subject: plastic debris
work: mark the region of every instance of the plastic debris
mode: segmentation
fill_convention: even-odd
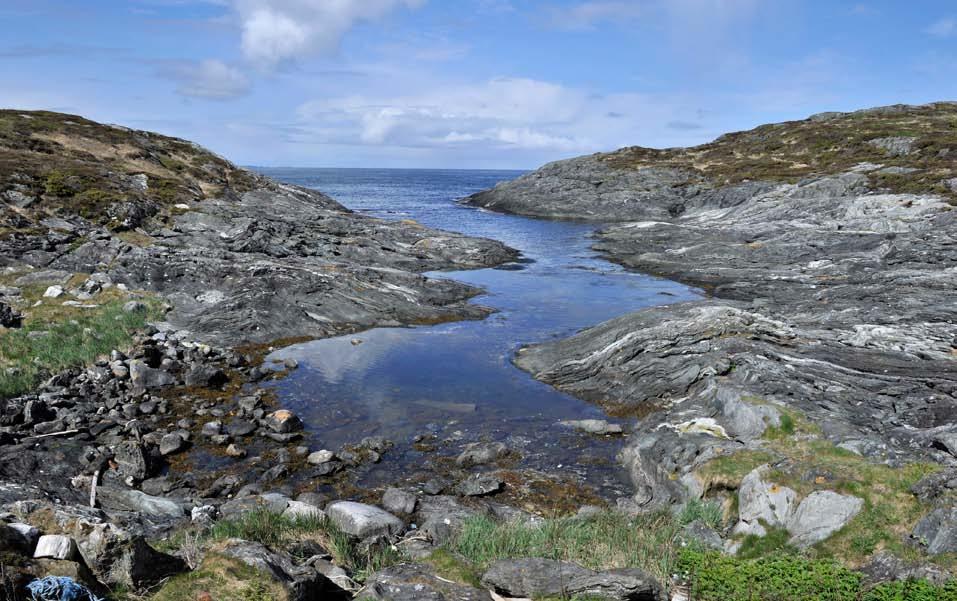
[[[31,601],[105,601],[95,595],[87,588],[68,577],[49,576],[31,582],[26,586],[31,595]]]

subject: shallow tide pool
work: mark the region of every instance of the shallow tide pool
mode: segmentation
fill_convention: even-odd
[[[296,411],[306,423],[309,445],[333,450],[375,434],[393,440],[397,446],[363,476],[368,484],[391,483],[397,473],[422,467],[429,457],[411,446],[413,437],[432,435],[441,443],[439,453],[453,454],[468,442],[478,440],[503,440],[522,455],[519,466],[564,471],[613,495],[624,486],[612,460],[623,439],[583,435],[558,424],[563,420],[606,417],[600,409],[536,381],[512,365],[511,358],[521,345],[569,335],[581,329],[640,308],[698,298],[698,292],[677,283],[629,272],[601,258],[589,248],[596,225],[538,220],[499,214],[460,205],[456,200],[522,174],[510,171],[323,169],[262,169],[265,174],[285,182],[320,189],[353,210],[387,219],[413,219],[428,226],[496,239],[523,252],[522,262],[501,268],[428,274],[467,282],[487,291],[472,301],[498,311],[485,320],[406,328],[379,328],[357,334],[294,345],[273,353],[266,360],[296,359],[301,367],[274,384],[281,405]]]

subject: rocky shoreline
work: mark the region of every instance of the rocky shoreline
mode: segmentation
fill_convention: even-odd
[[[700,148],[659,151],[636,148],[560,162],[467,199],[471,204],[525,215],[620,222],[602,229],[594,247],[626,267],[707,289],[709,299],[636,312],[585,330],[568,339],[521,349],[514,362],[538,379],[599,404],[614,413],[640,416],[639,424],[621,458],[637,490],[623,505],[643,509],[726,495],[706,474],[718,456],[760,453],[774,465],[794,466],[795,458],[766,444],[767,431],[780,431],[782,418],[808,420],[806,435],[873,463],[898,467],[926,461],[942,474],[953,474],[957,449],[951,442],[957,431],[957,375],[954,291],[957,231],[952,196],[955,184],[950,133],[937,127],[956,112],[953,103],[917,107],[897,106],[845,114],[827,114],[727,136]],[[925,538],[919,531],[934,530],[932,553],[957,549],[940,519],[953,504],[946,494],[920,509],[924,513],[895,526],[897,539]],[[833,139],[835,132],[849,132],[830,152],[839,158],[816,169],[804,144],[813,137]],[[831,473],[816,488],[825,492],[847,478]],[[906,131],[909,135],[885,136],[887,130]],[[771,525],[787,525],[780,515]],[[800,469],[814,467],[806,457]]]

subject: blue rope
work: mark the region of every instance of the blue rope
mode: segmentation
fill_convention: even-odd
[[[61,577],[50,576],[33,581],[26,585],[31,594],[32,601],[104,601],[90,592],[87,588],[68,577]]]

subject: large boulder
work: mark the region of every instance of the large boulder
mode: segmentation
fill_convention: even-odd
[[[346,533],[361,539],[379,535],[393,535],[399,533],[404,527],[402,520],[378,507],[361,503],[346,501],[337,501],[326,507],[326,513],[330,520],[341,530]]]
[[[826,539],[849,523],[863,508],[863,500],[857,497],[837,493],[833,491],[816,491],[803,499],[797,509],[788,521],[787,529],[791,536],[789,543],[799,547],[807,547]]]
[[[793,512],[797,494],[791,489],[764,480],[770,471],[769,466],[763,465],[751,471],[742,481],[738,489],[739,511],[739,521],[734,530],[738,534],[752,534],[763,537],[766,533],[765,527],[784,527],[788,522]]]
[[[72,561],[78,558],[78,549],[75,540],[71,537],[63,535],[54,535],[44,535],[40,537],[34,550],[33,557],[39,559],[45,558],[59,560]]]
[[[428,564],[402,563],[378,571],[367,580],[360,598],[381,601],[492,601],[492,598],[487,591],[466,586],[435,575]]]
[[[934,555],[945,553],[957,552],[957,506],[936,508],[918,522],[911,535],[912,539],[916,545],[925,549],[927,553]]]
[[[186,510],[181,502],[169,498],[150,495],[138,490],[107,486],[100,486],[97,495],[100,506],[106,509],[136,512],[154,517],[162,517],[174,519],[184,517]]]
[[[314,568],[304,565],[298,565],[287,555],[272,551],[263,545],[258,543],[236,539],[231,539],[215,550],[216,554],[238,560],[283,586],[287,593],[289,601],[322,601],[346,598],[342,589]]]
[[[482,578],[482,584],[497,593],[505,596],[537,598],[544,597],[583,597],[614,600],[645,601],[660,601],[663,590],[659,583],[639,569],[624,569],[597,573],[573,563],[547,559],[528,558],[495,561]]]
[[[121,443],[114,448],[114,460],[118,467],[118,471],[124,476],[132,477],[137,480],[145,480],[149,475],[149,457],[140,443],[133,441],[127,441]]]
[[[171,386],[176,384],[176,378],[163,369],[149,367],[145,362],[138,360],[131,360],[129,363],[129,375],[131,383],[136,391],[140,391]]]

